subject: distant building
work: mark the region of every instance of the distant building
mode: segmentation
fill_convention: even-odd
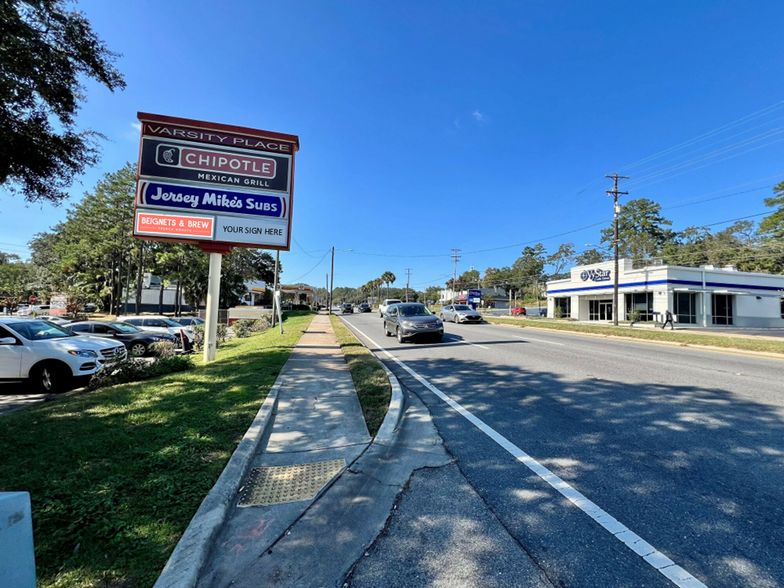
[[[508,308],[509,304],[508,297],[503,288],[479,288],[482,294],[483,302],[487,295],[493,296],[491,303],[493,308]],[[451,289],[442,289],[439,293],[439,298],[437,303],[441,305],[451,303],[453,299],[457,303],[466,303],[467,300],[468,290],[454,291]]]
[[[713,327],[729,326],[758,328],[784,327],[784,275],[777,275],[739,271],[733,266],[718,267],[707,265],[698,268],[662,265],[635,269],[630,259],[620,259],[619,264],[619,319],[627,321],[631,310],[638,310],[642,321],[659,320],[668,309],[674,314],[679,324]],[[614,263],[611,261],[572,268],[568,279],[547,282],[548,316],[553,316],[557,307],[563,316],[586,321],[612,321],[612,306],[614,282]]]

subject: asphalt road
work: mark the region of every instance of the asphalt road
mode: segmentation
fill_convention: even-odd
[[[397,361],[380,351],[379,355],[405,386],[422,398],[458,467],[485,504],[555,587],[641,586],[784,587],[784,362],[729,353],[702,351],[498,326],[447,324],[443,343],[400,343],[383,335],[381,319],[374,313],[341,317],[367,336],[360,335],[372,350],[382,345]]]

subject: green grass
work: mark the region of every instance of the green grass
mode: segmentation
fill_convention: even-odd
[[[562,331],[578,332],[625,337],[644,340],[676,342],[685,345],[703,345],[729,349],[777,353],[784,354],[784,341],[774,341],[681,332],[656,330],[648,328],[642,329],[634,329],[627,327],[601,326],[586,325],[573,322],[535,319],[516,319],[485,316],[486,321],[495,324],[511,325],[519,328],[534,327]]]
[[[121,385],[72,396],[0,418],[0,490],[22,490],[31,492],[39,587],[67,587],[135,588],[152,586],[196,510],[217,479],[236,446],[244,434],[294,347],[314,316],[308,312],[290,312],[285,321],[283,337],[275,328],[245,339],[233,339],[220,347],[215,363],[197,365],[193,370],[142,382]]]
[[[368,429],[371,435],[375,435],[384,419],[391,399],[391,388],[387,375],[375,357],[335,315],[330,315],[332,327],[351,372]]]

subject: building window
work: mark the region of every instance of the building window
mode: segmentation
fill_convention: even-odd
[[[733,296],[728,294],[712,294],[712,323],[715,325],[733,325],[732,301]]]
[[[640,315],[640,321],[653,321],[653,292],[644,292],[642,293],[635,293],[625,294],[626,319],[630,321],[629,314],[633,309],[639,311]]]
[[[782,297],[780,303],[781,318],[784,319],[784,297]]]
[[[689,324],[696,324],[696,296],[694,293],[682,292],[674,292],[674,313],[677,317],[677,321],[680,323]]]
[[[554,298],[554,308],[556,309],[561,308],[562,318],[569,318],[571,315],[571,297],[563,297],[561,298]]]

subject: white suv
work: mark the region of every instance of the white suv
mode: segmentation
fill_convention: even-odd
[[[382,318],[387,311],[390,305],[402,303],[402,300],[396,299],[385,299],[379,306],[379,316]]]
[[[182,345],[181,333],[185,334],[191,344],[193,343],[194,335],[194,331],[192,326],[184,326],[164,316],[158,315],[146,315],[142,316],[136,315],[117,316],[117,320],[123,322],[133,325],[145,331],[160,332],[167,333],[176,337],[176,344],[178,347]]]
[[[89,336],[78,336],[66,329],[45,320],[14,317],[0,317],[0,383],[28,380],[37,392],[57,392],[65,389],[74,377],[91,376],[102,369],[108,361],[123,360],[128,356],[123,343]]]

